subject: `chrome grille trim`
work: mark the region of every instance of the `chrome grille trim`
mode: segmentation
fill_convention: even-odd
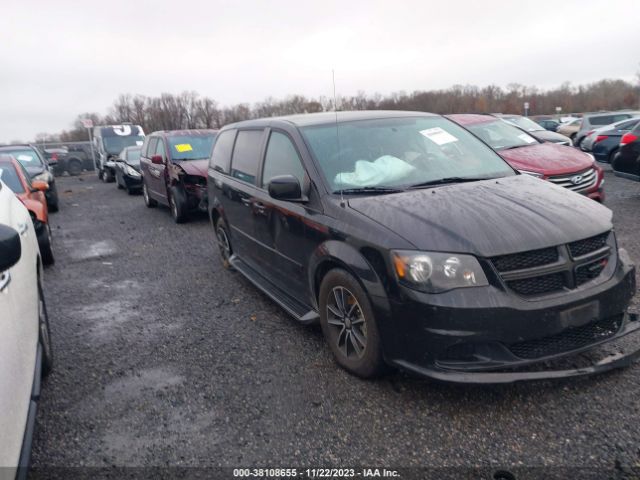
[[[548,177],[548,181],[557,185],[576,192],[580,192],[588,189],[594,186],[597,182],[598,176],[595,168],[591,168],[585,171],[573,173],[568,175],[556,176],[552,176]],[[578,175],[583,176],[579,183],[575,184],[570,180]]]

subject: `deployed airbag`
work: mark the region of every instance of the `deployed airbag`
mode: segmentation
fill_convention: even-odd
[[[391,185],[414,172],[417,169],[403,160],[393,156],[385,155],[373,161],[360,160],[356,161],[354,171],[352,172],[342,172],[337,174],[334,180],[334,184],[341,187],[363,187],[368,186]]]

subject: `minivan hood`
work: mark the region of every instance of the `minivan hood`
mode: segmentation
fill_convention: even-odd
[[[184,160],[180,161],[174,161],[175,164],[180,166],[184,170],[186,174],[191,175],[198,176],[207,177],[208,160]]]
[[[534,144],[508,150],[503,150],[496,152],[513,167],[519,170],[525,170],[542,173],[546,175],[559,175],[571,173],[587,169],[592,166],[594,161],[592,157],[574,148],[552,143],[544,143],[540,144]]]
[[[348,204],[351,208],[401,236],[420,250],[460,253],[470,253],[483,258],[549,247],[597,235],[612,228],[612,212],[607,208],[588,198],[552,184],[526,175],[519,175],[511,177],[408,191],[396,194],[349,198]]]

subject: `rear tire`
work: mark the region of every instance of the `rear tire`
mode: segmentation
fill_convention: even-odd
[[[324,336],[338,364],[351,373],[363,378],[373,378],[379,376],[385,372],[387,368],[383,358],[380,336],[372,307],[365,291],[357,280],[347,271],[340,269],[333,269],[326,274],[322,281],[319,294],[320,322]]]
[[[39,342],[42,349],[41,368],[41,376],[45,377],[49,375],[53,369],[54,361],[51,341],[48,315],[40,278],[38,278],[38,303],[39,337]]]
[[[186,195],[182,189],[178,186],[173,186],[170,190],[169,202],[172,216],[175,222],[179,224],[184,223],[187,219],[188,212]]]
[[[67,172],[68,172],[70,176],[77,176],[81,174],[83,169],[82,168],[82,163],[79,159],[73,158],[74,159],[69,159],[67,162]]]
[[[157,205],[157,201],[153,199],[149,196],[148,189],[146,184],[143,180],[143,186],[142,188],[144,201],[145,205],[149,208],[155,208]]]
[[[608,157],[607,162],[610,164],[612,164],[612,162],[619,149],[620,148],[616,148],[610,152]]]
[[[55,262],[54,255],[52,249],[52,237],[50,227],[48,223],[43,226],[37,237],[38,243],[43,265],[48,266],[53,265]]]

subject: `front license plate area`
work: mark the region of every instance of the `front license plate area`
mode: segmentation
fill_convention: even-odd
[[[594,301],[571,308],[560,312],[559,316],[560,322],[564,328],[575,327],[581,326],[597,320],[600,316],[600,305],[598,301]]]

